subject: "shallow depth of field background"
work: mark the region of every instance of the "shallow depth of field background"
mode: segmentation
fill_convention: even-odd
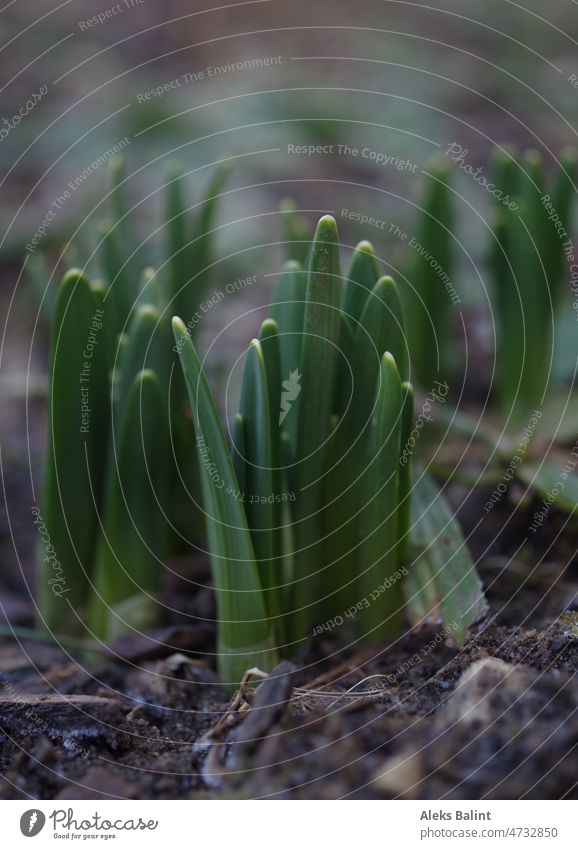
[[[507,0],[442,1],[422,4],[389,0],[262,1],[225,4],[213,11],[206,2],[123,0],[116,6],[110,0],[26,3],[17,0],[0,10],[2,116],[9,120],[42,85],[47,95],[0,143],[2,231],[0,306],[5,321],[0,390],[6,402],[3,417],[5,483],[9,502],[31,460],[37,484],[43,447],[47,336],[36,302],[21,275],[24,247],[66,187],[110,147],[124,139],[130,203],[135,205],[144,257],[154,261],[165,165],[176,160],[189,172],[189,203],[198,201],[213,163],[222,156],[234,157],[236,164],[219,211],[215,289],[237,278],[258,274],[258,282],[209,312],[201,330],[204,348],[213,343],[207,365],[213,381],[224,380],[262,317],[281,260],[279,202],[289,195],[312,221],[326,210],[335,213],[344,245],[352,245],[362,236],[372,239],[385,272],[403,267],[405,246],[386,229],[360,227],[340,216],[343,208],[383,220],[412,235],[422,176],[431,157],[456,142],[468,150],[467,163],[485,168],[496,143],[541,149],[549,170],[563,146],[575,143],[578,91],[569,80],[578,70],[578,8],[572,0],[518,4]],[[467,325],[468,357],[460,318],[455,317],[456,356],[472,374],[481,358],[491,363],[494,342],[483,237],[490,196],[470,178],[454,167],[457,211],[455,284]],[[96,242],[96,223],[105,217],[106,167],[88,176],[59,207],[38,247],[48,254],[55,283],[66,263],[88,264]],[[288,146],[314,144],[366,148],[415,163],[415,175],[355,155],[288,155]],[[282,57],[266,67],[208,75],[208,68],[268,57]],[[15,508],[9,525],[3,516],[3,535],[18,534],[21,511]],[[161,97],[145,98],[146,91],[180,80]],[[88,27],[87,20],[109,9],[105,21]],[[568,293],[568,334],[576,331]],[[28,392],[28,436],[21,423]],[[20,545],[28,552],[33,541],[26,531]]]

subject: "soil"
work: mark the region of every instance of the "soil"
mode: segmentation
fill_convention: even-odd
[[[436,622],[410,631],[395,643],[339,653],[333,637],[320,638],[295,665],[284,660],[263,683],[252,679],[230,701],[209,663],[215,637],[211,626],[176,623],[139,639],[123,638],[95,664],[84,653],[26,639],[3,638],[0,650],[0,798],[74,799],[79,798],[489,798],[576,798],[575,747],[578,741],[578,641],[562,614],[576,606],[577,564],[551,546],[566,518],[554,515],[538,543],[551,554],[533,571],[523,561],[510,561],[508,547],[515,548],[516,534],[479,565],[491,606],[490,616],[473,630],[462,648]],[[11,594],[4,609],[25,624],[32,624],[23,599]],[[210,617],[211,594],[207,591],[191,601],[191,612]],[[199,559],[193,565],[197,579],[207,567]],[[166,597],[179,592],[179,579],[175,577]],[[485,542],[471,538],[473,549]],[[190,578],[190,562],[182,574]]]

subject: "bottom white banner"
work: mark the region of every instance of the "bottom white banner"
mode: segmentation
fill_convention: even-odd
[[[310,846],[318,840],[332,847],[352,847],[365,840],[379,846],[397,845],[403,849],[416,847],[491,846],[496,848],[517,846],[569,848],[576,846],[576,803],[569,801],[430,802],[408,801],[270,801],[257,806],[246,800],[216,801],[53,801],[0,801],[3,846],[13,847],[34,839],[38,847],[47,843],[109,843],[122,848],[166,845],[169,840],[172,849],[177,847],[250,845],[252,849],[294,849],[298,845]]]

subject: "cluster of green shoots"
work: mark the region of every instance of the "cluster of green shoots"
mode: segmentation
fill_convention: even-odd
[[[39,543],[37,590],[40,626],[62,634],[86,630],[94,638],[109,640],[127,628],[150,625],[156,614],[155,600],[168,551],[173,547],[181,502],[189,485],[194,489],[197,478],[191,447],[193,438],[190,422],[184,412],[186,391],[181,378],[168,391],[173,360],[169,307],[191,313],[206,284],[206,270],[210,263],[210,234],[216,203],[229,168],[224,164],[218,168],[194,217],[183,204],[181,174],[171,172],[166,182],[165,259],[157,268],[138,268],[139,244],[131,227],[134,217],[125,207],[123,163],[119,162],[112,167],[111,219],[102,226],[94,274],[74,269],[65,275],[52,308],[49,431],[41,509],[55,558],[48,559],[44,542]],[[178,471],[172,458],[173,451],[178,461]],[[194,289],[188,284],[198,275]]]
[[[337,228],[332,216],[319,220],[306,273],[297,262],[287,262],[278,284],[271,314],[248,349],[232,446],[228,444],[197,353],[182,321],[175,317],[173,327],[189,392],[196,435],[209,542],[218,605],[220,669],[225,680],[236,681],[247,666],[269,667],[276,646],[291,654],[320,626],[367,598],[355,620],[357,638],[376,642],[399,632],[404,610],[403,584],[410,536],[411,460],[399,462],[412,429],[413,402],[400,301],[394,280],[380,276],[371,244],[363,242],[356,248],[347,276],[341,274]],[[386,577],[391,587],[378,593]]]
[[[540,153],[530,150],[519,160],[513,152],[503,150],[496,155],[494,164],[495,182],[511,199],[511,205],[495,204],[491,258],[498,337],[496,380],[500,405],[506,414],[514,407],[514,418],[523,421],[534,408],[542,404],[548,384],[552,382],[552,370],[557,312],[563,300],[566,265],[568,245],[573,253],[571,234],[572,208],[577,161],[575,151],[563,152],[552,187],[548,186]]]
[[[227,169],[219,167],[193,219],[184,202],[181,177],[173,175],[167,183],[166,218],[159,230],[165,234],[165,259],[155,268],[139,269],[137,242],[123,197],[123,170],[115,166],[111,193],[113,221],[103,228],[96,270],[67,272],[58,292],[52,318],[48,445],[41,511],[60,572],[54,581],[44,535],[38,555],[38,607],[42,626],[58,633],[81,633],[106,642],[125,630],[147,628],[155,621],[164,565],[182,542],[178,532],[209,552],[217,607],[218,666],[224,680],[234,687],[248,668],[270,669],[280,655],[295,656],[313,636],[342,625],[339,642],[380,642],[436,611],[463,641],[468,627],[485,613],[484,596],[461,532],[442,494],[423,470],[413,466],[413,397],[403,311],[395,281],[381,274],[372,245],[362,241],[354,251],[346,274],[341,273],[338,234],[334,218],[323,216],[310,243],[303,222],[288,206],[283,210],[295,257],[282,268],[269,317],[246,351],[239,412],[231,428],[224,428],[188,327],[207,285],[212,215]]]
[[[557,317],[563,298],[567,251],[573,252],[571,237],[572,207],[577,160],[574,151],[564,151],[551,188],[545,176],[542,160],[538,152],[530,151],[518,158],[512,151],[500,150],[495,157],[491,184],[498,190],[487,235],[492,297],[492,313],[496,329],[495,396],[503,413],[517,426],[542,402],[548,384],[552,382],[553,343]],[[416,383],[428,390],[441,375],[448,378],[452,370],[452,289],[448,287],[456,273],[456,203],[450,181],[450,165],[445,159],[431,164],[417,222],[416,236],[420,249],[413,257],[406,274],[408,284],[401,289],[408,320],[408,337]]]

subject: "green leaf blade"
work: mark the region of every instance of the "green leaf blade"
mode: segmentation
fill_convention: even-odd
[[[375,285],[379,277],[379,273],[374,250],[370,242],[362,241],[356,246],[344,285],[342,310],[354,333],[357,331],[357,324],[361,317],[369,294]]]
[[[94,547],[97,531],[97,513],[104,487],[104,465],[102,458],[107,446],[109,426],[108,379],[108,358],[102,337],[103,327],[108,317],[103,311],[87,277],[81,271],[71,270],[64,277],[56,298],[51,348],[49,436],[42,489],[41,512],[54,552],[52,557],[39,542],[37,560],[37,591],[41,615],[49,629],[68,627],[74,632],[78,627],[78,621],[71,612],[72,608],[82,610],[87,599],[88,587],[87,576],[92,575]]]
[[[95,571],[95,592],[92,599],[90,625],[97,637],[107,640],[130,625],[120,621],[115,613],[115,606],[140,594],[152,596],[157,593],[167,552],[169,527],[165,512],[167,501],[167,461],[169,440],[163,408],[161,387],[154,372],[147,370],[138,373],[132,381],[110,470],[103,512],[102,532],[98,542]]]
[[[421,617],[431,610],[433,603],[439,609],[446,625],[454,627],[454,637],[462,644],[466,639],[468,627],[486,616],[488,609],[481,583],[460,528],[443,495],[427,474],[420,471],[414,485],[412,509],[413,528],[412,541],[417,554],[409,576],[409,606],[414,615]]]
[[[271,308],[271,318],[276,322],[280,351],[280,362],[281,380],[289,380],[290,376],[300,369],[304,319],[307,293],[307,275],[299,263],[292,261],[285,264],[274,293]],[[289,436],[293,452],[296,450],[298,421],[299,396],[292,403],[291,409],[287,413],[283,425]]]
[[[395,283],[391,277],[382,277],[375,285],[368,297],[354,339],[351,356],[351,364],[353,375],[353,395],[347,420],[347,426],[352,437],[357,438],[367,424],[373,407],[376,386],[384,353],[389,350],[396,363],[401,362],[400,378],[406,379],[407,361],[400,300]]]
[[[333,410],[340,328],[341,281],[339,259],[339,246],[336,222],[331,216],[323,216],[318,223],[312,249],[308,278],[301,353],[299,411],[295,474],[297,485],[295,509],[296,522],[294,531],[297,553],[294,559],[294,609],[291,620],[295,640],[305,639],[310,632],[313,607],[320,591],[318,584],[320,525],[317,514],[320,504],[322,485],[320,481],[324,471],[328,440],[331,433],[331,418]]]
[[[452,303],[451,292],[445,288],[453,282],[454,270],[453,234],[454,230],[454,214],[448,161],[441,159],[432,163],[422,203],[417,241],[408,276],[413,289],[406,289],[407,302],[406,307],[412,364],[419,384],[426,389],[432,386],[436,379],[444,379],[448,364],[448,345]]]
[[[366,501],[362,519],[361,532],[362,537],[361,550],[362,575],[361,582],[364,597],[369,600],[368,606],[363,608],[360,616],[364,639],[372,643],[399,632],[404,607],[401,577],[398,573],[399,561],[399,467],[402,414],[402,392],[400,376],[392,355],[387,351],[383,356],[379,376],[375,410],[370,431],[368,450],[369,466],[367,476]],[[384,578],[392,583],[385,588]],[[385,591],[380,593],[383,584]]]
[[[400,569],[407,567],[410,558],[411,538],[411,509],[412,475],[413,463],[412,452],[408,450],[409,442],[414,424],[414,398],[412,384],[403,381],[401,388],[402,392],[402,403],[400,445],[399,493],[398,522],[399,556],[398,565]]]
[[[245,489],[243,496],[248,523],[251,533],[265,601],[270,617],[277,617],[279,611],[273,529],[276,521],[271,418],[266,368],[261,343],[253,339],[247,354],[241,394],[240,413],[243,422],[245,457]]]

